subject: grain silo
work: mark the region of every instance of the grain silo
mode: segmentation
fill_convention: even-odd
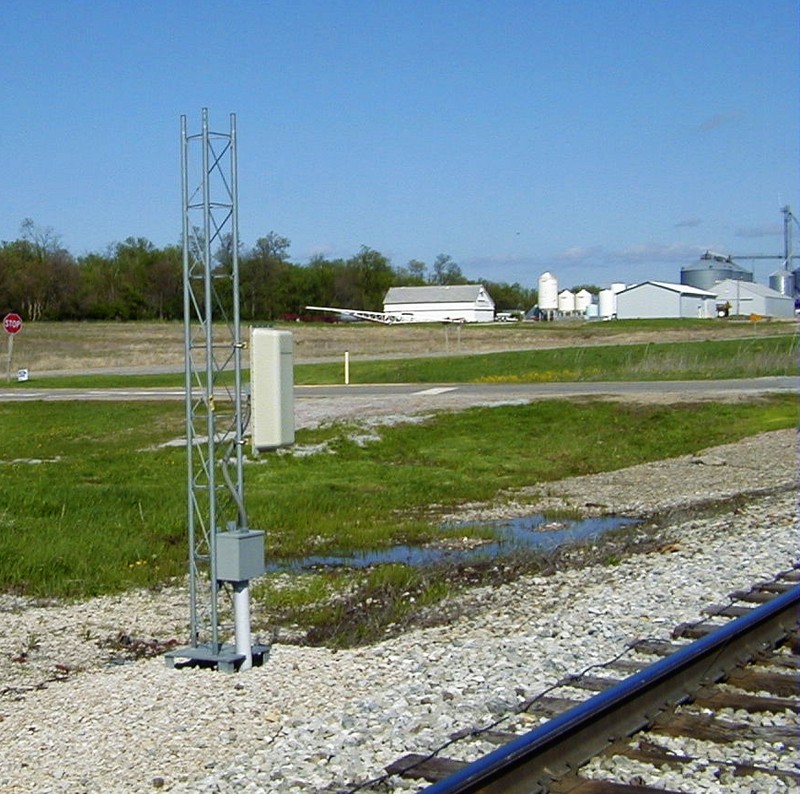
[[[541,311],[555,311],[558,307],[558,283],[556,277],[549,272],[545,272],[540,275],[538,283],[538,304]]]
[[[706,251],[696,263],[681,268],[681,285],[690,286],[703,290],[712,290],[714,284],[727,279],[738,280],[745,282],[753,282],[753,273],[734,262],[731,257]]]
[[[557,297],[558,307],[558,311],[563,314],[573,314],[575,311],[575,296],[573,292],[567,289],[559,292]]]
[[[784,295],[794,297],[796,286],[796,271],[791,271],[787,269],[783,269],[773,272],[769,277],[769,287],[774,290]]]
[[[609,318],[616,315],[616,293],[611,289],[604,289],[599,292],[598,299],[598,315],[602,318]]]
[[[582,314],[586,314],[592,303],[592,293],[585,289],[580,289],[575,295],[575,311]]]

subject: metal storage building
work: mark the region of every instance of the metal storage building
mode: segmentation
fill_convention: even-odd
[[[717,304],[730,303],[730,314],[744,316],[754,315],[779,318],[790,318],[794,316],[794,298],[760,284],[730,279],[718,283],[714,286],[714,290],[717,294]]]
[[[495,303],[483,285],[478,284],[458,285],[407,287],[393,287],[388,290],[384,299],[384,312],[394,316],[405,322],[441,322],[450,321],[473,322],[493,322],[495,312]]]
[[[647,281],[627,288],[616,295],[616,314],[619,319],[660,318],[712,318],[716,316],[716,293],[686,285],[654,281]]]

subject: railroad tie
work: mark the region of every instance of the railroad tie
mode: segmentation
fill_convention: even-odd
[[[459,760],[436,756],[425,755],[412,753],[404,756],[385,767],[387,773],[409,779],[423,779],[429,782],[434,783],[447,777],[465,767],[467,763]]]

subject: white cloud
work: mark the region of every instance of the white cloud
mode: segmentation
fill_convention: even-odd
[[[614,258],[624,261],[636,263],[659,262],[666,262],[687,263],[699,257],[705,249],[699,246],[679,243],[671,244],[650,244],[631,246],[613,254]]]
[[[783,235],[783,228],[778,224],[764,224],[751,227],[741,227],[734,232],[737,237],[748,238],[756,238],[778,236]]]
[[[741,111],[734,111],[725,113],[719,113],[711,116],[699,124],[697,128],[698,132],[708,132],[736,121],[743,115]]]
[[[580,246],[576,246],[567,249],[555,255],[556,261],[578,262],[598,260],[602,260],[607,258],[607,253],[603,246],[592,246],[586,247]]]
[[[702,224],[702,219],[695,217],[692,217],[681,220],[674,224],[674,228],[691,228],[696,227]]]
[[[666,244],[656,244],[651,243],[630,246],[617,250],[607,249],[602,246],[582,247],[578,246],[567,249],[555,255],[554,261],[572,264],[588,263],[604,264],[645,264],[653,262],[664,262],[687,263],[699,257],[706,248],[699,246],[680,243]]]
[[[300,257],[309,260],[319,257],[326,258],[333,258],[335,254],[336,250],[334,246],[330,244],[318,244],[308,247],[305,253]]]

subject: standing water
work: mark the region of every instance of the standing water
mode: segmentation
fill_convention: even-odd
[[[434,542],[422,545],[397,545],[387,549],[361,552],[345,555],[311,555],[295,561],[279,561],[269,566],[268,570],[299,570],[323,567],[345,567],[358,568],[387,563],[399,563],[415,566],[423,566],[446,562],[468,562],[505,557],[524,550],[546,552],[567,544],[596,539],[606,532],[637,524],[638,519],[615,516],[553,521],[541,514],[491,522],[452,524],[445,527],[450,530],[458,528],[490,528],[495,539],[463,538],[454,539],[449,534],[443,543]]]

